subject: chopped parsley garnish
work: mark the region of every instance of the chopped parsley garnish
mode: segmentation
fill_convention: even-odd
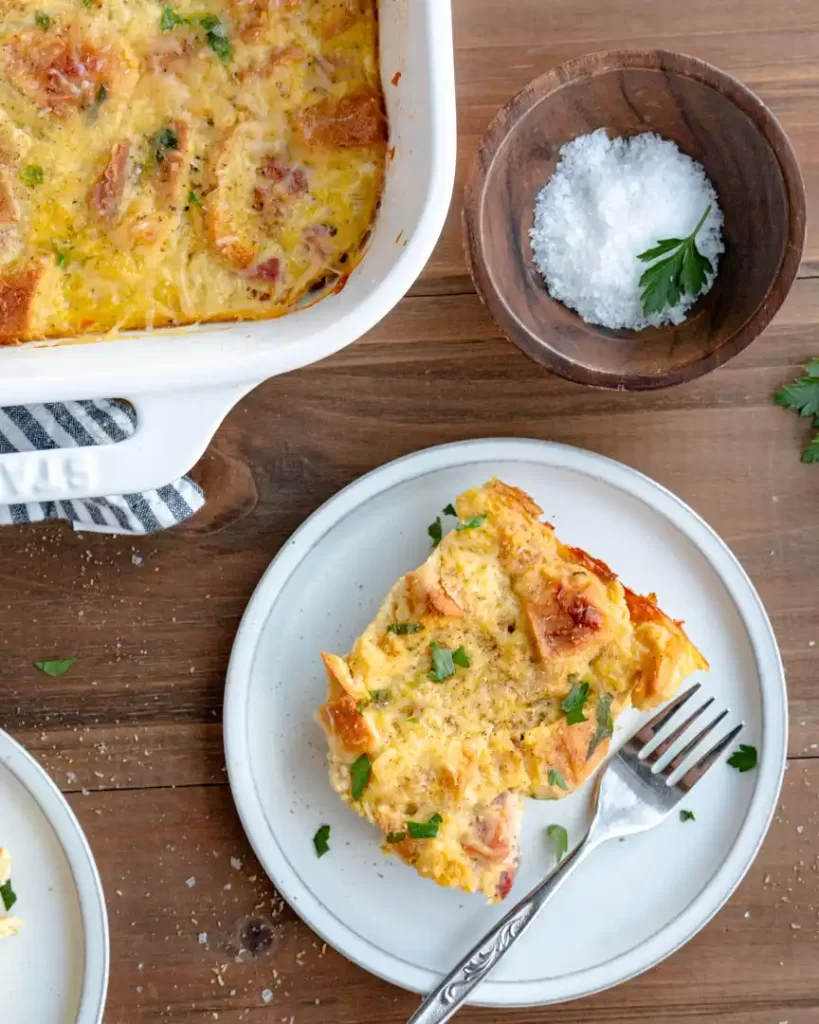
[[[17,900],[17,897],[12,887],[11,879],[8,879],[0,888],[0,899],[2,899],[4,910],[7,912],[11,910]]]
[[[316,832],[313,838],[314,847],[319,858],[326,854],[330,850],[329,843],[331,828],[330,824],[322,824]]]
[[[559,863],[568,851],[568,834],[566,828],[560,825],[554,824],[547,827],[546,831],[548,838],[554,841],[556,858]]]
[[[36,11],[34,15],[35,24],[44,31],[48,30],[51,25],[52,21],[51,17],[46,13],[42,11]]]
[[[589,688],[589,682],[583,682],[581,683],[574,683],[569,693],[564,699],[561,704],[561,708],[566,714],[567,724],[578,724],[588,720],[583,713],[583,708],[588,698]]]
[[[170,127],[165,127],[155,134],[153,141],[154,143],[154,153],[157,164],[161,164],[165,158],[165,154],[167,150],[175,150],[179,148],[179,142],[177,134]]]
[[[391,831],[387,833],[386,841],[391,844],[399,843],[403,841],[407,838],[407,831]]]
[[[180,25],[187,23],[187,19],[176,11],[171,4],[167,3],[163,5],[160,21],[160,28],[162,32],[166,32],[171,31]]]
[[[106,100],[108,96],[108,91],[106,86],[103,82],[98,88],[95,98],[95,101],[98,106],[102,104]]]
[[[474,529],[483,525],[487,518],[487,514],[479,514],[471,517],[465,521],[459,522],[456,526],[456,531],[461,531]]]
[[[443,510],[443,514],[450,516],[457,517],[457,512],[455,508],[453,503],[449,503]]]
[[[463,645],[454,651],[452,658],[454,664],[464,668],[469,668],[471,663],[469,656],[466,651]]]
[[[229,62],[232,57],[232,46],[222,23],[216,16],[211,14],[188,18],[176,11],[170,3],[164,3],[160,19],[160,28],[163,33],[172,31],[179,26],[187,24],[198,24],[204,29],[208,46],[223,63]]]
[[[735,768],[742,773],[752,770],[756,767],[758,759],[757,749],[753,745],[740,744],[739,749],[734,752],[727,760],[727,764]]]
[[[562,789],[568,791],[568,787],[562,774],[559,770],[552,768],[548,774],[548,781],[550,786],[557,786]]]
[[[596,729],[589,746],[587,758],[590,758],[601,742],[613,735],[613,721],[611,713],[612,695],[604,692],[598,698],[596,710]]]
[[[428,528],[428,534],[432,541],[433,547],[437,547],[441,541],[443,533],[441,521],[440,517],[436,517],[436,519]]]
[[[388,687],[383,689],[377,689],[370,692],[370,698],[373,703],[377,705],[382,705],[388,702],[391,696],[391,691]]]
[[[95,0],[83,0],[83,3],[86,8],[90,8],[93,4]]]
[[[430,645],[430,649],[432,657],[432,669],[428,674],[428,678],[435,682],[440,683],[455,675],[455,668],[454,653],[450,650],[446,648],[441,648],[434,640]]]
[[[783,386],[775,393],[774,400],[776,404],[796,412],[803,417],[812,418],[814,431],[817,431],[802,453],[802,462],[807,463],[819,463],[819,359],[813,359],[805,366],[805,376],[799,378],[791,384]]]
[[[425,823],[410,821],[407,822],[407,829],[411,838],[418,840],[422,839],[437,838],[439,827],[443,820],[440,814],[436,813]]]
[[[685,238],[662,239],[652,248],[638,255],[638,259],[644,262],[658,260],[643,273],[639,282],[642,293],[642,307],[644,315],[648,316],[678,304],[682,295],[697,296],[706,284],[708,274],[714,274],[714,268],[710,260],[698,250],[695,240],[711,209],[709,205],[691,234]]]
[[[350,765],[351,785],[351,795],[354,800],[359,800],[367,786],[370,777],[371,769],[371,762],[366,754],[362,754]]]
[[[201,201],[195,191],[189,189],[188,196],[188,203],[199,208],[203,207]]]
[[[58,267],[65,267],[68,262],[68,254],[65,250],[55,247],[54,251],[56,262]]]
[[[681,809],[679,813],[680,822],[684,822],[690,820],[692,821],[695,820],[695,816],[693,812],[689,810],[685,809]]]
[[[35,661],[33,665],[46,675],[54,678],[58,678],[66,674],[76,660],[75,658],[68,658],[40,661]]]
[[[41,185],[44,180],[44,172],[42,167],[38,165],[27,165],[22,172],[22,178],[25,183],[30,186]]]
[[[208,44],[211,49],[223,63],[230,62],[232,55],[232,47],[225,30],[219,19],[213,15],[207,15],[198,19],[199,23],[205,31]]]
[[[391,623],[387,628],[387,632],[399,635],[413,634],[422,631],[422,624],[407,622]]]

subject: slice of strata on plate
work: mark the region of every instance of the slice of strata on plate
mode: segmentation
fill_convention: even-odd
[[[329,698],[318,714],[329,739],[330,782],[337,793],[361,815],[381,828],[384,847],[441,885],[482,892],[494,903],[508,895],[516,872],[523,797],[559,799],[578,787],[606,756],[615,717],[630,704],[645,709],[672,697],[688,673],[708,666],[681,627],[658,608],[654,594],[643,598],[625,588],[606,564],[559,541],[550,525],[539,520],[542,511],[525,493],[496,479],[457,498],[457,523],[421,567],[400,579],[346,657],[323,653],[329,680]]]

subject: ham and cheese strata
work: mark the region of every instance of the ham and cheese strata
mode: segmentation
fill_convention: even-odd
[[[8,914],[16,901],[16,896],[11,885],[11,855],[8,849],[0,848],[0,939],[17,934],[23,925],[22,919]]]
[[[304,295],[342,284],[359,259],[380,200],[386,157],[387,128],[378,67],[376,0],[40,0],[36,3],[5,0],[0,4],[0,343],[123,329],[217,320],[269,318],[288,312]]]
[[[382,831],[383,847],[440,884],[481,892],[494,902],[508,895],[516,871],[523,796],[558,800],[577,788],[606,756],[615,718],[628,705],[646,709],[671,697],[689,673],[708,666],[680,626],[660,610],[653,595],[641,597],[627,589],[603,562],[561,543],[535,503],[524,492],[495,480],[457,498],[457,523],[420,568],[401,578],[346,658],[324,653],[330,695],[319,716],[329,738],[330,782],[341,797]]]

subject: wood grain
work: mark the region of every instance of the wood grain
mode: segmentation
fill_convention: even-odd
[[[460,247],[457,204],[441,244],[412,296],[365,338],[322,364],[266,382],[228,416],[200,473],[209,493],[206,514],[186,528],[142,540],[73,534],[64,526],[0,530],[0,723],[35,751],[70,797],[99,859],[111,911],[113,971],[106,1024],[212,1024],[401,1024],[416,999],[370,977],[322,944],[280,903],[250,854],[224,781],[220,720],[224,679],[231,643],[246,601],[271,558],[299,523],[340,487],[391,458],[440,442],[499,435],[552,439],[593,449],[636,467],[675,491],[724,535],[757,585],[773,621],[787,670],[791,709],[790,756],[781,812],[749,876],[729,904],[693,942],[657,969],[611,992],[565,1007],[503,1013],[469,1009],[460,1021],[593,1024],[817,1024],[819,1013],[816,865],[819,776],[819,690],[815,684],[819,636],[819,471],[798,462],[808,425],[770,402],[772,392],[819,351],[819,13],[813,1],[677,0],[514,0],[455,0],[461,176],[492,114],[533,76],[575,55],[616,46],[665,46],[710,60],[737,75],[769,102],[790,133],[807,182],[810,226],[802,275],[769,331],[730,364],[688,385],[652,394],[594,393],[544,373],[503,338],[471,289]],[[273,924],[271,945],[254,957],[238,953],[237,934],[249,917],[266,917]],[[68,655],[79,658],[68,675],[53,681],[31,667],[34,659]]]
[[[458,182],[443,239],[416,288],[416,295],[470,290],[460,239],[460,206],[466,174],[474,159],[479,140],[495,113],[533,78],[566,61],[589,53],[620,48],[659,48],[690,54],[728,71],[760,96],[779,118],[794,146],[808,190],[808,237],[800,274],[819,277],[819,107],[806,99],[819,87],[819,16],[812,0],[776,4],[773,0],[730,0],[716,5],[709,0],[674,5],[673,0],[614,0],[574,0],[571,4],[550,0],[514,0],[514,12],[492,0],[455,0],[454,11],[459,130]]]
[[[109,904],[112,941],[112,982],[107,1021],[111,1024],[157,1021],[290,1022],[297,1024],[402,1024],[417,1004],[417,998],[363,974],[314,935],[278,897],[247,846],[226,787],[199,787],[72,795],[71,804],[93,841]],[[499,1014],[491,1010],[466,1010],[458,1019],[466,1024],[513,1019],[520,1024],[626,1024],[664,1020],[682,1024],[703,1024],[719,1019],[734,1024],[768,1024],[772,1021],[815,1022],[819,1013],[819,979],[815,972],[819,901],[819,760],[795,761],[786,776],[780,809],[762,852],[729,905],[685,949],[650,972],[610,992],[566,1006]],[[696,977],[696,997],[692,998],[691,979]]]

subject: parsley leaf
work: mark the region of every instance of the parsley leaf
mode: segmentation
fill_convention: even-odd
[[[460,532],[461,531],[474,529],[483,525],[487,518],[487,514],[479,514],[471,517],[467,520],[463,522],[459,522],[456,526],[456,531]]]
[[[692,233],[686,238],[661,239],[655,246],[638,255],[638,259],[644,262],[658,260],[643,273],[639,283],[642,290],[642,305],[644,316],[660,313],[667,307],[678,305],[682,295],[697,296],[706,284],[708,274],[714,274],[714,268],[710,260],[697,249],[695,240],[711,209],[710,204]]]
[[[467,653],[464,646],[462,645],[453,653],[452,658],[454,664],[464,668],[470,668],[471,660]]]
[[[455,508],[453,503],[449,503],[443,510],[443,514],[450,516],[457,517],[457,512]]]
[[[547,837],[555,842],[556,861],[560,862],[568,850],[568,834],[566,829],[560,825],[554,824],[547,827]]]
[[[739,749],[734,752],[727,760],[727,764],[735,768],[742,773],[755,769],[758,759],[757,749],[753,745],[740,744]]]
[[[29,186],[33,186],[42,184],[44,180],[44,172],[42,167],[38,165],[27,165],[21,173],[23,181]]]
[[[108,91],[106,85],[103,83],[101,83],[98,88],[95,98],[95,103],[99,106],[107,99],[108,95]]]
[[[552,768],[548,774],[548,781],[550,786],[556,786],[568,792],[568,787],[562,774],[559,770]]]
[[[322,824],[316,832],[313,838],[314,847],[319,858],[326,854],[330,850],[329,841],[331,826],[328,824]]]
[[[5,912],[9,912],[17,901],[17,897],[12,887],[11,879],[8,879],[0,888],[0,900],[1,898]]]
[[[46,13],[42,11],[36,11],[34,15],[35,24],[44,31],[48,30],[52,21],[51,17]]]
[[[382,705],[388,702],[391,696],[391,691],[388,687],[383,689],[377,689],[370,692],[370,698],[373,703],[377,705]]]
[[[421,624],[408,622],[402,622],[398,623],[392,623],[387,628],[387,632],[399,635],[413,634],[421,631],[423,628]]]
[[[680,822],[684,822],[690,820],[695,820],[695,816],[693,812],[685,809],[681,809],[679,813]]]
[[[171,4],[165,3],[162,8],[162,12],[160,20],[160,28],[162,32],[166,32],[171,31],[178,26],[186,23],[187,19],[176,11],[174,9]]]
[[[611,713],[612,695],[608,693],[603,693],[598,698],[596,710],[596,729],[589,746],[587,757],[589,759],[601,742],[613,735],[613,721]]]
[[[228,38],[224,27],[218,18],[213,15],[206,15],[198,19],[199,23],[205,31],[208,44],[222,63],[228,63],[232,57],[232,46]]]
[[[774,403],[797,412],[804,417],[819,417],[819,376],[806,376],[797,379],[794,383],[784,386],[775,392]]]
[[[54,250],[56,262],[58,267],[65,267],[68,262],[68,252],[57,247]]]
[[[387,833],[386,838],[387,843],[393,844],[403,842],[407,837],[407,831],[391,831]]]
[[[66,674],[76,660],[75,658],[70,658],[66,659],[59,659],[40,661],[36,661],[32,664],[45,674],[54,678],[58,678]]]
[[[440,814],[436,813],[425,823],[410,821],[407,822],[407,829],[411,837],[416,840],[421,839],[437,838],[439,827],[443,820]]]
[[[195,191],[189,189],[188,196],[188,203],[199,208],[203,207],[201,201]]]
[[[684,243],[685,239],[675,238],[659,240],[655,247],[644,252],[637,257],[642,261],[648,262],[676,249]]]
[[[361,796],[366,788],[369,781],[371,770],[371,763],[366,753],[361,755],[350,765],[351,787],[351,795],[354,800],[359,800]]]
[[[93,4],[95,0],[83,0],[83,3],[86,8],[90,8]]]
[[[577,724],[587,721],[586,717],[583,713],[583,707],[588,698],[589,688],[589,682],[583,682],[581,683],[574,683],[568,695],[564,699],[561,704],[562,710],[566,713],[568,725]]]
[[[801,461],[807,464],[819,462],[819,432],[812,439],[802,452]]]
[[[775,393],[774,401],[779,405],[797,412],[800,416],[813,418],[815,428],[819,431],[819,359],[813,358],[805,367],[805,376],[799,378],[791,384],[783,386]],[[812,439],[802,452],[803,463],[819,463],[819,433],[815,433]]]
[[[154,147],[154,153],[157,164],[161,164],[165,158],[165,152],[168,150],[175,150],[179,148],[179,142],[177,134],[170,127],[165,127],[155,134],[153,139]]]
[[[441,648],[434,640],[430,645],[430,649],[432,657],[432,669],[428,674],[428,678],[435,682],[442,682],[455,675],[455,666],[453,652],[446,648]]]
[[[428,528],[428,534],[432,541],[433,547],[437,547],[440,543],[443,535],[442,526],[440,517],[436,517],[436,520]]]

